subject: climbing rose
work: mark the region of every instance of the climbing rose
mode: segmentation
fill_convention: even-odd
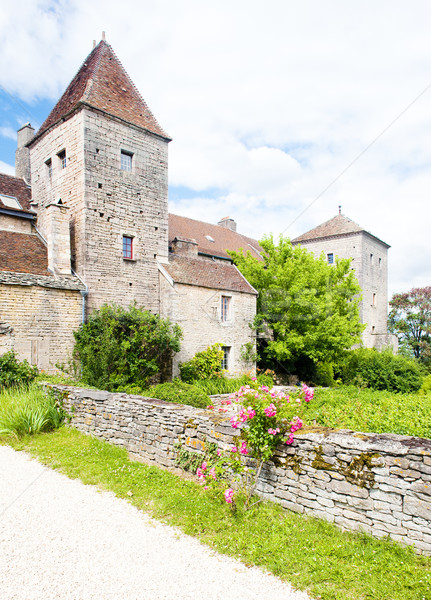
[[[232,446],[231,448],[231,452],[235,452],[233,453],[237,452],[238,448],[236,446]]]
[[[291,428],[291,432],[293,433],[303,427],[303,422],[298,416],[294,417],[291,423],[290,422]]]
[[[248,454],[248,451],[246,446],[246,442],[244,441],[243,441],[240,448],[240,453],[244,455]]]
[[[308,403],[314,396],[314,390],[306,385],[307,384],[302,384],[302,389],[304,393],[305,396],[304,401]]]
[[[233,501],[234,490],[232,488],[228,488],[224,493],[224,495],[226,503],[232,503]]]
[[[293,443],[294,437],[292,433],[291,433],[288,438],[287,438],[285,442],[287,445],[291,445]]]
[[[276,408],[274,404],[272,402],[269,406],[264,409],[265,414],[268,418],[269,417],[275,416],[276,412]]]

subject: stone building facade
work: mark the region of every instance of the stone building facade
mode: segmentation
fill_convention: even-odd
[[[182,350],[174,366],[210,345],[219,341],[225,348],[225,365],[230,373],[239,373],[251,367],[240,360],[241,346],[253,340],[249,324],[254,318],[256,293],[233,265],[226,250],[252,247],[259,253],[258,243],[237,233],[235,223],[228,217],[215,226],[168,214],[168,136],[160,126],[109,45],[103,39],[87,58],[37,133],[28,123],[18,133],[18,147],[16,155],[16,177],[0,176],[0,349],[14,348],[20,356],[47,370],[53,370],[57,362],[67,362],[73,347],[73,332],[91,311],[108,302],[127,306],[133,303],[178,322],[184,330]],[[210,319],[204,310],[211,302]],[[194,252],[181,252],[182,245]],[[218,314],[224,302],[223,316]]]
[[[388,250],[390,246],[358,225],[342,214],[340,209],[339,214],[330,220],[292,240],[292,244],[298,244],[310,251],[317,257],[323,255],[329,264],[334,264],[337,258],[351,258],[353,268],[362,291],[362,299],[360,305],[360,321],[367,326],[362,335],[362,342],[365,347],[374,347],[380,349],[386,346],[390,346],[397,350],[397,338],[388,332],[387,327],[388,305]]]

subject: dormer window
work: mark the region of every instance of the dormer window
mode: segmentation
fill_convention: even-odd
[[[22,208],[19,202],[16,197],[9,196],[1,194],[0,197],[0,202],[2,202],[4,206],[8,208],[15,209],[22,209]]]
[[[131,172],[132,170],[132,161],[133,153],[122,150],[121,151],[121,170]]]
[[[67,165],[66,151],[64,150],[63,150],[56,155],[59,157],[60,169],[65,169]]]

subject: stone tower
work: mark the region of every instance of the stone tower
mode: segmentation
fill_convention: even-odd
[[[373,235],[342,214],[340,208],[340,213],[333,218],[291,241],[293,245],[299,244],[313,253],[317,257],[323,253],[329,265],[335,262],[336,257],[352,259],[352,265],[362,291],[362,300],[360,304],[360,316],[361,322],[367,324],[362,336],[364,346],[380,348],[387,345],[396,346],[392,335],[387,332],[388,298],[388,250],[390,246]]]
[[[167,152],[170,139],[161,128],[110,46],[103,39],[88,56],[36,135],[29,141],[33,205],[37,211],[38,230],[48,240],[54,236],[64,241],[57,252],[62,271],[69,264],[88,287],[88,310],[94,309],[109,301],[126,306],[133,302],[159,313],[159,279],[157,262],[168,262]],[[71,238],[69,249],[65,229]],[[56,258],[52,269],[55,273]]]

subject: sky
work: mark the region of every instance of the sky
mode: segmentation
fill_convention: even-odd
[[[37,130],[103,33],[164,130],[174,139],[169,146],[169,212],[213,223],[228,215],[237,221],[238,231],[260,240],[264,234],[285,235],[292,239],[336,215],[341,204],[342,213],[391,246],[389,253],[389,294],[431,285],[431,202],[431,3],[427,0],[220,0],[210,3],[203,0],[123,0],[122,4],[97,0],[0,0],[0,171],[13,174],[17,129],[29,120]]]

